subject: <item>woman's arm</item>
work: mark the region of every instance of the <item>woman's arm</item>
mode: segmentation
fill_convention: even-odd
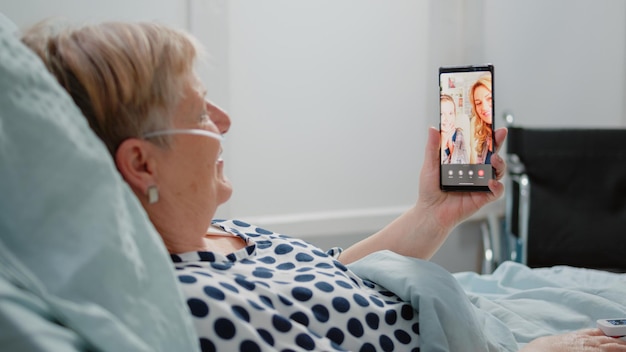
[[[626,341],[617,338],[605,336],[600,329],[587,329],[559,335],[541,337],[532,341],[519,351],[521,352],[626,352]]]
[[[443,243],[450,232],[456,225],[473,214],[486,204],[499,198],[504,190],[503,184],[498,181],[503,176],[506,165],[502,158],[494,154],[491,160],[496,172],[496,180],[490,180],[489,185],[491,192],[444,192],[439,189],[439,154],[440,136],[439,131],[434,128],[430,128],[426,147],[424,164],[420,174],[419,197],[415,205],[380,231],[348,248],[341,253],[339,259],[342,263],[347,264],[357,260],[373,252],[381,250],[390,250],[400,254],[429,260]],[[507,130],[503,128],[496,131],[496,145],[500,147],[506,136]]]

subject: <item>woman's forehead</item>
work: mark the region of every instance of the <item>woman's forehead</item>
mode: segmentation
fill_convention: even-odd
[[[196,79],[190,79],[184,86],[183,95],[176,108],[174,116],[174,120],[181,119],[181,122],[189,120],[193,116],[203,111],[204,107],[204,97],[206,93],[206,90],[200,81]]]
[[[196,75],[192,75],[189,80],[185,87],[185,99],[187,104],[192,103],[194,106],[199,104],[202,107],[207,91],[204,85],[200,79]]]
[[[487,87],[483,85],[480,85],[476,87],[475,92],[476,94],[480,93],[484,95],[488,94],[490,93],[490,89]]]
[[[196,74],[191,74],[189,78],[187,87],[191,89],[197,96],[204,97],[206,94],[206,89],[203,83]]]

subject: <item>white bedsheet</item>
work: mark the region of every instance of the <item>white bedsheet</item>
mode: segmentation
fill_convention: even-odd
[[[626,274],[619,274],[602,271],[562,266],[533,269],[514,262],[505,262],[491,275],[479,275],[475,273],[459,273],[454,275],[468,295],[473,304],[481,310],[489,313],[507,325],[521,346],[540,336],[562,333],[585,328],[596,327],[596,319],[618,317],[626,317]]]
[[[602,318],[626,317],[626,275],[592,270],[567,267],[558,267],[543,269],[530,269],[526,266],[511,262],[504,263],[491,275],[479,275],[475,273],[458,273],[453,275],[434,263],[417,259],[404,257],[388,251],[380,251],[372,254],[350,265],[349,268],[362,277],[379,283],[413,305],[420,314],[421,351],[515,351],[533,339],[541,336],[562,333],[584,328],[595,327],[595,320]]]

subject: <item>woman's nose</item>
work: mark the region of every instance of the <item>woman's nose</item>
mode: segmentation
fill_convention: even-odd
[[[227,133],[231,125],[231,121],[228,113],[213,103],[207,100],[206,105],[207,111],[211,120],[217,127],[219,131],[223,134]]]

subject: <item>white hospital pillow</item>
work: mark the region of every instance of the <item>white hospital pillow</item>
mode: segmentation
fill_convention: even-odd
[[[173,267],[161,241],[138,201],[116,171],[112,159],[104,146],[91,130],[79,110],[35,55],[22,45],[14,34],[14,25],[0,15],[0,243],[10,254],[0,259],[0,275],[5,276],[33,276],[46,290],[44,299],[58,315],[57,320],[103,350],[125,350],[123,346],[138,346],[144,344],[148,351],[191,351],[199,348],[187,309],[174,277]]]

